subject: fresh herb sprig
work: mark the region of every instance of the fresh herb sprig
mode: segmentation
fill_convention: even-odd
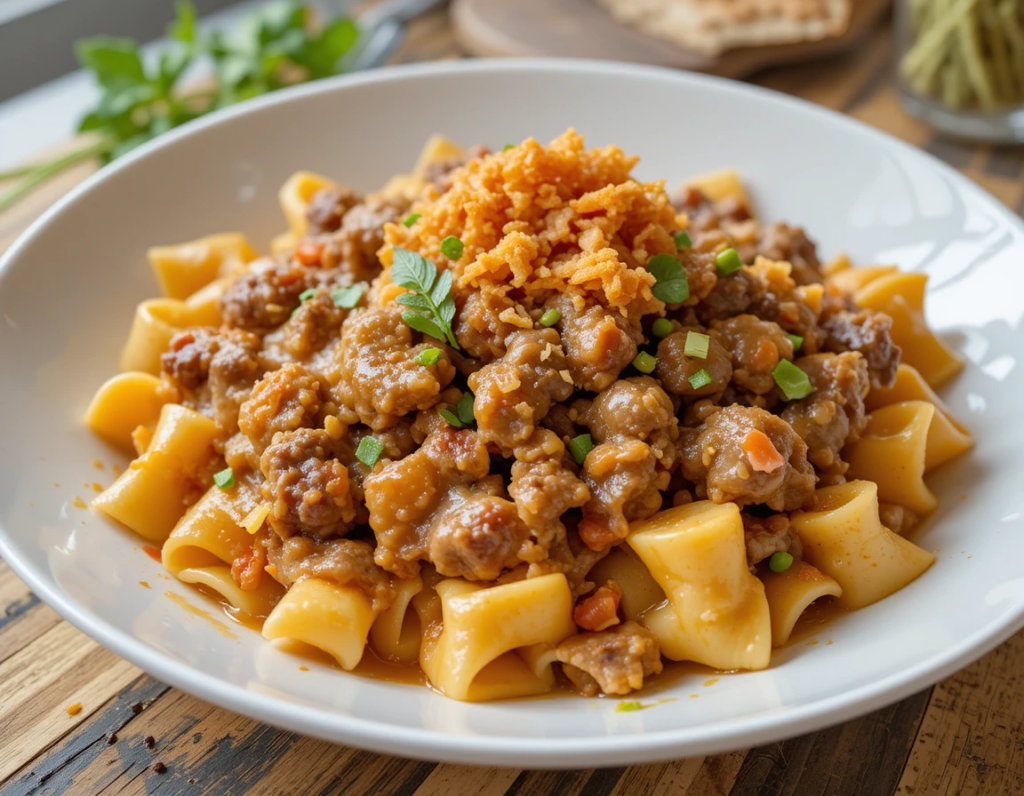
[[[399,296],[396,300],[401,304],[412,309],[402,312],[402,317],[406,324],[416,330],[442,341],[447,341],[451,347],[460,350],[451,326],[456,310],[454,299],[451,294],[452,272],[444,269],[439,275],[436,266],[417,253],[396,247],[390,274],[392,282],[410,291]]]
[[[87,145],[38,164],[0,173],[0,182],[19,180],[5,192],[0,192],[0,212],[8,208],[44,182],[77,163],[98,158],[104,165],[164,132],[220,108],[297,83],[319,79],[343,70],[345,57],[357,42],[359,33],[355,23],[348,17],[335,18],[316,31],[312,30],[309,10],[296,0],[286,0],[262,6],[244,19],[236,36],[227,39],[217,31],[204,39],[197,34],[195,9],[188,0],[178,0],[175,19],[167,30],[172,43],[161,51],[150,68],[143,63],[136,40],[103,36],[78,40],[75,53],[83,67],[92,72],[102,93],[96,106],[82,118],[78,131],[91,135]],[[214,62],[216,82],[186,93],[179,90],[180,78],[199,55],[208,54]]]

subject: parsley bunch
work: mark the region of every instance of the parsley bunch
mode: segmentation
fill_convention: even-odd
[[[131,39],[101,36],[78,41],[75,50],[81,65],[92,72],[102,92],[97,104],[80,122],[79,131],[96,136],[88,145],[40,164],[0,173],[0,182],[21,178],[9,191],[0,194],[0,211],[5,210],[40,184],[76,163],[98,157],[105,164],[170,129],[211,111],[297,83],[323,78],[340,72],[360,34],[353,19],[339,17],[313,32],[309,10],[296,0],[285,0],[262,6],[244,19],[236,36],[228,38],[216,31],[204,40],[197,35],[195,9],[188,0],[178,0],[175,19],[167,31],[172,43],[159,53],[155,64],[147,69],[140,56],[138,43]],[[214,62],[216,83],[187,92],[179,91],[180,78],[199,55],[208,55]]]

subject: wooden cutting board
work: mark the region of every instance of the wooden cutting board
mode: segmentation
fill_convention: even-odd
[[[890,0],[855,0],[850,23],[844,35],[821,41],[736,49],[715,57],[686,50],[618,23],[593,0],[452,0],[451,15],[455,34],[461,46],[470,53],[481,56],[551,56],[615,60],[678,68],[730,77],[744,77],[767,67],[813,59],[843,51],[856,45],[877,23],[890,6]]]

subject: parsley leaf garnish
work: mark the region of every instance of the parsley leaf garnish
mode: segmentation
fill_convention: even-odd
[[[667,304],[676,304],[686,301],[689,297],[689,287],[686,273],[679,259],[669,254],[658,254],[650,259],[647,265],[647,270],[656,277],[656,283],[651,290],[654,296]]]
[[[412,308],[402,314],[403,321],[412,329],[446,342],[456,350],[460,350],[451,326],[456,310],[454,299],[451,294],[452,274],[447,269],[439,274],[435,265],[417,253],[395,247],[393,263],[390,274],[392,282],[411,291],[396,298],[401,305]]]

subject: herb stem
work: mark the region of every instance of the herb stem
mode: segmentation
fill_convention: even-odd
[[[461,350],[455,337],[448,323],[440,323],[440,327],[444,333],[450,345],[457,350]],[[437,320],[443,317],[437,304],[435,304],[428,291],[427,293],[420,293],[430,306],[432,312]]]
[[[85,147],[57,157],[51,160],[30,168],[25,174],[25,178],[6,193],[0,195],[0,212],[9,208],[41,184],[62,171],[82,161],[96,156],[109,147],[109,141],[104,138]]]

